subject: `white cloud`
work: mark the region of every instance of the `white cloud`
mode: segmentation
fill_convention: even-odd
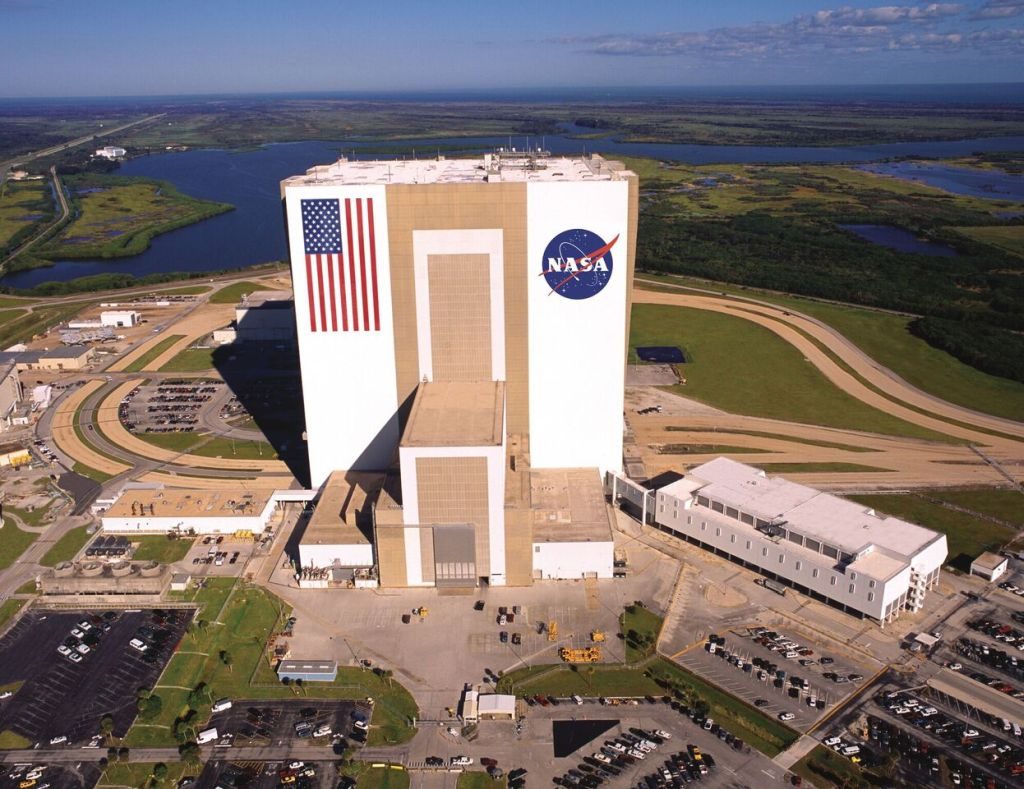
[[[970,19],[975,20],[995,20],[1012,18],[1024,15],[1024,0],[987,0],[971,14]]]

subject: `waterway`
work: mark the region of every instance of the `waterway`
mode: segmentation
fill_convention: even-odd
[[[1002,170],[956,167],[938,163],[911,161],[882,162],[863,165],[859,168],[869,172],[915,181],[961,195],[1018,202],[1024,202],[1024,176],[1012,174]]]
[[[917,254],[935,257],[952,257],[957,255],[956,250],[951,247],[919,238],[914,234],[904,229],[886,225],[858,224],[843,224],[838,226],[874,244],[905,253]]]
[[[864,163],[905,156],[942,157],[964,156],[979,151],[998,152],[1024,149],[1024,136],[940,142],[899,143],[846,147],[720,146],[619,142],[612,139],[581,140],[561,135],[530,139],[511,137],[442,138],[391,143],[343,142],[306,142],[274,144],[247,151],[208,149],[170,153],[132,159],[123,165],[118,174],[166,179],[187,195],[235,205],[235,210],[154,238],[148,251],[131,258],[60,261],[49,267],[15,272],[0,279],[0,284],[24,290],[49,281],[62,281],[103,273],[130,273],[140,277],[152,273],[208,271],[252,265],[287,257],[278,182],[316,165],[335,161],[341,153],[356,158],[403,158],[414,154],[420,157],[487,150],[510,145],[519,148],[540,145],[557,154],[594,153],[643,156],[694,164],[749,163]]]

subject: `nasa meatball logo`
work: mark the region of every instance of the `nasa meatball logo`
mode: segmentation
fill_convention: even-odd
[[[613,259],[610,251],[619,238],[618,234],[608,242],[590,230],[577,228],[561,232],[550,241],[544,253],[541,272],[552,292],[566,298],[576,300],[587,299],[600,293],[610,281],[613,270]]]

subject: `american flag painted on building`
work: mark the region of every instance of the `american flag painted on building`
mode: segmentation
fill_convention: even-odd
[[[380,331],[379,301],[373,202],[373,198],[348,198],[343,200],[335,199],[304,199],[300,201],[304,241],[305,267],[310,327],[310,332],[367,331]]]

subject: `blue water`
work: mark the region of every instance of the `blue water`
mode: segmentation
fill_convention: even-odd
[[[847,147],[706,146],[702,145],[623,143],[608,139],[582,141],[564,136],[547,136],[541,139],[520,137],[443,138],[396,142],[391,144],[359,142],[306,142],[275,144],[244,152],[211,149],[161,154],[128,160],[117,173],[124,176],[144,176],[167,180],[185,194],[235,205],[235,210],[154,238],[148,251],[130,258],[62,261],[50,267],[15,272],[0,279],[2,285],[24,290],[49,281],[62,281],[103,273],[130,273],[140,277],[151,273],[198,272],[241,267],[286,258],[286,247],[278,183],[284,178],[305,172],[311,166],[335,161],[341,153],[358,158],[402,158],[404,154],[359,154],[360,149],[408,148],[414,145],[419,158],[433,156],[439,146],[455,146],[466,153],[511,145],[520,148],[542,144],[555,154],[599,153],[656,157],[663,160],[699,164],[722,163],[806,163],[869,162],[896,156],[964,156],[976,151],[1011,151],[1024,149],[1024,136],[943,142],[901,143]]]
[[[1012,174],[1001,170],[982,170],[925,162],[906,161],[902,162],[885,162],[863,165],[860,169],[870,172],[919,182],[958,194],[982,198],[1006,200],[1016,202],[1024,202],[1024,176]]]
[[[952,257],[957,255],[957,251],[951,247],[921,239],[912,233],[904,229],[886,225],[856,224],[841,224],[840,228],[847,230],[872,243],[901,252],[936,257]]]

